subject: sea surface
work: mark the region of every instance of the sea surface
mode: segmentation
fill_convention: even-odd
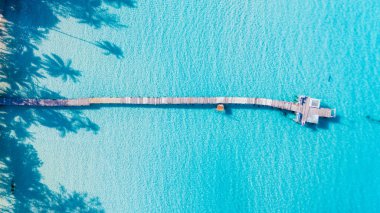
[[[338,110],[336,119],[323,119],[318,126],[302,126],[292,121],[294,114],[266,108],[227,106],[227,113],[221,113],[210,107],[143,107],[111,106],[77,108],[94,126],[65,132],[59,129],[62,124],[50,125],[38,124],[27,127],[33,136],[24,140],[33,146],[43,164],[38,170],[45,185],[58,192],[60,185],[71,191],[79,191],[98,198],[106,212],[380,212],[380,36],[380,2],[372,0],[303,1],[299,0],[257,1],[215,0],[181,1],[154,1],[138,0],[135,7],[105,7],[118,18],[120,27],[102,26],[97,28],[80,22],[74,17],[60,15],[56,26],[48,31],[46,38],[36,43],[35,55],[42,58],[56,54],[64,61],[72,60],[71,67],[81,73],[74,79],[46,77],[39,80],[37,84],[68,98],[92,97],[161,96],[226,96],[259,97],[293,101],[297,94],[322,99],[322,105]],[[107,41],[117,46],[120,54],[109,53],[95,44],[100,41]],[[73,109],[59,109],[63,114],[72,113]],[[15,113],[28,110],[20,107]],[[22,13],[23,18],[28,19],[28,13]]]

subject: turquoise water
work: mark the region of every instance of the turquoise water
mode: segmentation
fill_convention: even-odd
[[[58,31],[51,30],[37,46],[36,55],[55,53],[64,60],[72,59],[71,67],[81,72],[77,82],[51,77],[39,80],[39,84],[59,93],[64,97],[183,96],[234,96],[261,97],[292,101],[295,95],[303,94],[322,99],[324,106],[336,108],[338,117],[332,120],[325,120],[317,127],[303,127],[291,121],[293,115],[284,115],[279,111],[262,108],[231,108],[229,113],[221,114],[210,108],[182,107],[178,108],[98,107],[80,109],[85,117],[98,126],[94,131],[79,130],[65,134],[48,125],[33,125],[28,129],[34,137],[27,139],[35,148],[43,164],[39,170],[42,176],[42,182],[56,191],[61,184],[69,190],[77,190],[98,198],[106,212],[378,212],[380,195],[380,118],[379,29],[379,2],[367,0],[361,1],[348,0],[307,2],[298,0],[278,1],[211,1],[203,0],[185,3],[178,1],[150,1],[138,0],[136,8],[107,8],[118,16],[126,27],[116,28],[105,26],[97,29],[82,23],[74,18],[61,16],[56,26]],[[92,43],[105,40],[120,46],[124,57],[105,55],[103,50]],[[61,109],[66,114],[71,110]]]

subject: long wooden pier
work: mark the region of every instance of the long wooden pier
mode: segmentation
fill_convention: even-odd
[[[96,104],[113,104],[136,105],[192,105],[190,104],[199,105],[216,105],[225,104],[248,105],[256,105],[276,108],[289,111],[296,113],[295,121],[300,123],[303,125],[306,123],[318,123],[319,116],[328,118],[335,117],[335,109],[324,108],[320,108],[320,100],[304,96],[299,96],[296,103],[284,101],[261,98],[237,97],[135,97],[113,98],[90,98],[68,99],[37,99],[15,98],[0,98],[0,105],[15,106],[31,106],[52,107],[63,106],[67,107],[74,106],[88,106]]]

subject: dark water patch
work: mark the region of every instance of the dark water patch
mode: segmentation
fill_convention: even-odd
[[[320,117],[319,120],[318,124],[315,126],[319,129],[325,129],[325,130],[329,129],[329,126],[333,124],[337,124],[341,123],[341,116],[337,115],[335,116],[337,117],[330,118],[326,118]]]
[[[318,131],[318,128],[316,124],[307,123],[302,127],[305,127],[313,131]]]
[[[380,124],[380,119],[378,119],[374,118],[369,115],[368,116],[367,114],[366,119],[371,122],[376,124]]]

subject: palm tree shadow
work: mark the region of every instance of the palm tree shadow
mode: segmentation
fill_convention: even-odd
[[[75,212],[79,209],[81,209],[81,212],[104,212],[101,203],[98,198],[89,198],[87,194],[86,193],[82,193],[74,192],[71,193],[66,190],[64,186],[60,186],[58,193],[57,193],[52,196],[50,196],[53,204],[50,209],[54,212]]]
[[[101,0],[90,0],[92,1],[84,0],[53,0],[51,1],[46,1],[46,4],[50,5],[56,14],[58,14],[64,17],[72,17],[78,20],[79,24],[80,23],[86,24],[95,28],[100,28],[103,26],[107,26],[117,28],[125,27],[126,25],[120,24],[118,15],[110,13],[108,9],[104,4],[110,5],[110,3],[106,3]],[[121,1],[122,5],[128,5],[123,2],[125,1]],[[116,1],[111,1],[111,3],[114,2]],[[130,2],[129,0],[125,2]]]
[[[112,43],[108,41],[98,41],[97,43],[96,41],[96,46],[106,51],[102,54],[109,56],[107,55],[113,55],[117,58],[119,59],[124,58],[124,54],[120,47],[119,47],[113,43]]]
[[[68,33],[62,31],[57,28],[56,28],[51,29],[51,30],[61,34],[69,37],[95,46],[101,49],[105,50],[104,55],[113,55],[120,59],[123,58],[124,58],[124,56],[123,52],[120,47],[119,47],[115,44],[108,41],[99,41],[95,42],[84,39]]]
[[[44,54],[43,55],[44,58],[41,64],[43,69],[47,71],[49,75],[53,77],[60,78],[65,82],[69,79],[70,79],[74,82],[78,82],[78,77],[82,76],[81,75],[80,71],[76,70],[71,67],[72,62],[71,58],[65,62],[62,58],[57,55],[53,53],[52,52],[51,56]]]
[[[33,144],[34,136],[29,128],[36,125],[54,129],[63,137],[68,133],[74,133],[84,130],[95,132],[100,128],[78,110],[59,111],[54,109],[45,110],[5,107],[0,107],[0,212],[104,212],[98,198],[89,197],[86,193],[68,192],[62,187],[57,192],[44,184],[40,170],[42,163],[38,153]],[[11,97],[60,97],[58,93],[52,91],[39,84],[40,79],[51,77],[60,78],[65,81],[70,80],[77,82],[81,72],[71,67],[71,60],[64,60],[55,54],[48,54],[40,57],[35,54],[40,42],[47,38],[49,29],[56,27],[59,21],[57,14],[58,9],[63,16],[79,19],[82,9],[93,10],[93,17],[99,17],[100,24],[115,26],[117,19],[107,12],[94,5],[92,8],[77,7],[80,2],[90,2],[72,0],[64,1],[54,0],[50,1],[32,0],[18,0],[14,1],[0,1],[1,12],[3,25],[1,31],[0,42],[7,47],[0,49],[0,90],[2,96]],[[3,206],[3,199],[9,205]]]
[[[107,13],[107,10],[101,9],[97,10],[99,11],[85,11],[82,13],[78,13],[77,18],[79,19],[78,23],[86,24],[95,28],[100,28],[105,25],[108,26],[115,28],[122,28],[126,27],[126,25],[120,24],[118,19],[116,15]]]
[[[93,212],[102,212],[101,204],[97,198],[89,198],[86,193],[71,192],[69,193],[65,190],[53,191],[46,185],[42,183],[42,177],[39,170],[43,163],[40,159],[37,152],[32,143],[25,143],[25,140],[34,140],[33,134],[27,129],[33,125],[40,125],[55,129],[60,133],[62,137],[69,132],[76,132],[80,129],[87,129],[95,132],[98,131],[97,125],[91,122],[78,111],[70,112],[72,111],[65,112],[54,110],[39,110],[31,108],[23,108],[1,107],[0,112],[0,120],[4,121],[0,127],[1,135],[0,164],[2,165],[0,169],[0,175],[2,182],[0,193],[1,199],[7,200],[14,212],[29,212],[33,209],[38,212],[44,211],[63,212],[70,212],[90,210]],[[63,209],[68,211],[57,211]]]
[[[39,47],[39,43],[48,38],[49,31],[55,29],[62,18],[71,18],[95,28],[99,28],[105,26],[117,28],[126,26],[119,22],[118,14],[111,13],[108,6],[119,7],[135,7],[137,3],[133,0],[51,0],[47,1],[37,0],[0,0],[0,12],[3,17],[1,21],[4,29],[0,31],[0,42],[7,47],[0,49],[0,95],[8,97],[30,97],[63,98],[58,94],[38,84],[40,79],[52,77],[60,78],[65,81],[69,80],[77,82],[81,75],[79,71],[73,68],[71,60],[65,60],[54,54],[46,54],[40,57],[34,53]],[[76,133],[82,130],[97,132],[99,127],[78,110],[66,110],[0,107],[0,212],[104,212],[98,198],[89,197],[86,193],[68,192],[63,186],[56,192],[43,183],[40,169],[42,162],[32,142],[36,139],[29,128],[36,125],[54,129],[63,137],[68,133]],[[115,45],[100,42],[101,45],[108,55],[114,55],[118,58],[123,57],[123,51]],[[4,198],[11,206],[2,206]],[[89,41],[90,44],[96,44]]]

